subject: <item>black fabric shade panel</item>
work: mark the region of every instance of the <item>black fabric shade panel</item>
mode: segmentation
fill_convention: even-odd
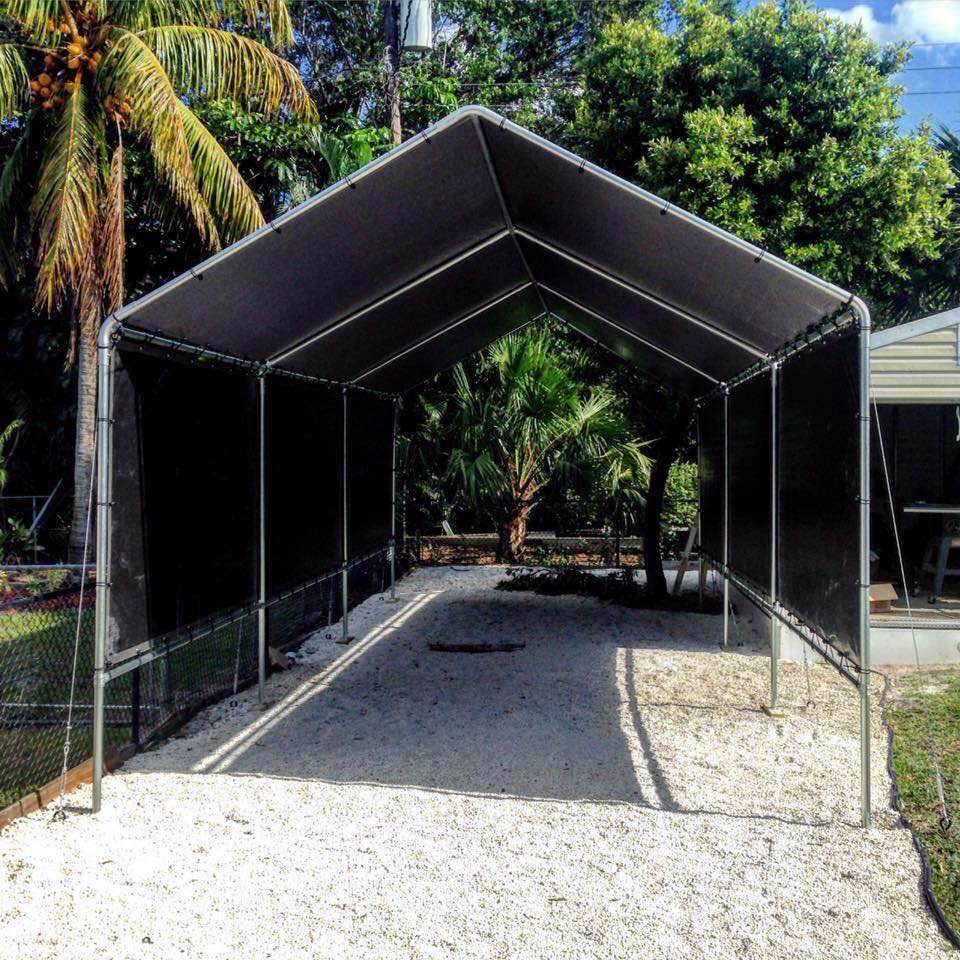
[[[397,392],[409,389],[491,340],[549,311],[679,390],[698,396],[846,305],[850,295],[682,211],[481,107],[465,107],[338,184],[180,277],[119,311],[115,318],[127,326],[329,379]]]

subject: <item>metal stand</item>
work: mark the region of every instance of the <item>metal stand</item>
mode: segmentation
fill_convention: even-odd
[[[860,564],[859,575],[859,609],[860,661],[861,671],[859,680],[860,698],[861,773],[861,816],[863,828],[869,829],[872,825],[871,795],[872,791],[871,752],[871,665],[869,610],[870,563],[869,555],[870,545],[870,343],[871,318],[869,310],[859,298],[853,298],[851,305],[859,320],[860,379],[859,384],[859,428],[860,480],[859,503],[860,508],[859,537]]]
[[[725,388],[723,401],[724,419],[723,437],[724,449],[723,500],[723,564],[724,568],[723,595],[723,632],[722,645],[723,649],[727,649],[729,644],[730,609],[729,582],[729,471],[729,390]]]
[[[390,528],[391,532],[389,544],[390,574],[390,589],[389,602],[396,602],[396,561],[397,539],[397,445],[399,406],[395,400],[394,407],[392,447],[391,494],[391,513]]]
[[[266,499],[265,494],[266,472],[266,378],[262,374],[259,378],[259,503],[258,507],[259,523],[259,571],[258,575],[259,595],[259,604],[257,613],[258,657],[258,703],[263,706],[265,698],[267,636],[267,613],[266,604],[267,594],[266,571]]]
[[[779,365],[775,362],[770,366],[771,378],[771,545],[770,568],[770,597],[772,606],[777,603],[778,584],[777,580],[778,532],[778,474],[777,451],[778,420],[777,383]],[[779,706],[779,666],[782,626],[774,615],[770,615],[770,704],[763,709],[769,716],[778,718],[786,716]]]
[[[109,321],[102,325],[98,339],[96,462],[97,477],[96,546],[96,593],[93,692],[92,801],[92,812],[99,813],[102,802],[102,781],[104,762],[104,727],[107,641],[110,591],[111,475],[113,367],[113,324]]]
[[[342,557],[341,586],[342,614],[342,633],[340,639],[334,642],[340,644],[349,644],[354,638],[349,634],[348,615],[349,580],[348,507],[348,477],[347,458],[348,436],[348,391],[346,387],[342,388],[343,405],[342,442]]]

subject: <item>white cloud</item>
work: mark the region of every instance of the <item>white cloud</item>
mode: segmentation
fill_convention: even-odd
[[[824,11],[849,23],[860,22],[871,37],[881,43],[903,40],[912,40],[920,42],[960,42],[960,0],[904,0],[891,8],[889,21],[878,20],[871,4],[859,4],[844,10],[829,7]]]

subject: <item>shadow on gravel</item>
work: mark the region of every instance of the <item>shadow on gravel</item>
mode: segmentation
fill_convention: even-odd
[[[493,797],[631,804],[674,813],[714,814],[742,818],[781,819],[769,811],[691,809],[678,798],[675,787],[687,775],[654,745],[659,711],[708,711],[701,724],[723,727],[725,720],[709,717],[710,710],[755,716],[759,711],[718,685],[713,703],[645,702],[635,689],[635,674],[662,651],[718,652],[715,642],[683,640],[690,614],[628,609],[577,597],[551,597],[487,590],[420,594],[406,599],[318,674],[308,666],[294,668],[299,684],[279,702],[240,730],[230,722],[205,734],[203,754],[191,754],[192,765],[172,768],[163,748],[143,757],[141,769],[212,775],[253,776],[348,784],[372,784]],[[459,654],[430,652],[429,643],[467,637],[523,639],[525,648],[508,652]],[[819,822],[783,819],[813,826]]]

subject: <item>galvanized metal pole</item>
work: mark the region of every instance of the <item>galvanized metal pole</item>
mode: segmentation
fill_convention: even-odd
[[[871,320],[869,309],[859,298],[854,298],[851,304],[860,321],[859,332],[860,373],[859,384],[859,458],[860,462],[859,513],[859,617],[860,663],[861,809],[862,826],[867,830],[872,826],[871,794],[872,790],[871,749],[871,665],[869,606],[870,569],[870,359],[870,342]]]
[[[92,812],[99,813],[102,803],[102,782],[104,758],[105,671],[106,667],[110,593],[111,507],[112,395],[114,358],[112,336],[115,326],[109,319],[100,329],[97,354],[96,471],[97,508],[96,513],[96,571],[93,704],[92,787]]]
[[[697,512],[696,516],[697,530],[698,572],[698,605],[702,609],[704,598],[705,584],[706,562],[702,549],[702,464],[701,443],[700,412],[698,408],[696,417],[697,461]]]
[[[258,695],[258,702],[263,705],[265,698],[267,639],[267,613],[266,602],[267,598],[266,489],[266,378],[262,373],[259,378],[259,497],[258,510],[259,532],[258,608],[257,615]]]
[[[391,488],[390,555],[390,601],[395,602],[397,598],[395,586],[396,582],[397,516],[396,506],[397,496],[397,444],[399,409],[398,401],[394,401],[394,408],[392,446]]]
[[[341,590],[342,610],[342,636],[338,643],[347,644],[352,639],[349,634],[348,613],[349,585],[348,581],[349,575],[348,565],[349,561],[348,522],[348,463],[347,459],[348,439],[348,388],[342,387],[343,405],[342,428],[342,556]]]
[[[772,363],[770,368],[771,376],[771,545],[770,568],[770,594],[772,604],[776,605],[778,589],[777,577],[778,535],[778,483],[777,450],[778,412],[778,363]],[[781,627],[776,617],[771,612],[770,619],[770,645],[771,649],[770,674],[770,714],[776,713],[779,709],[779,666],[781,635]]]
[[[723,404],[724,417],[723,440],[724,459],[723,476],[723,556],[724,572],[723,595],[723,638],[722,645],[725,650],[729,644],[730,608],[729,586],[729,521],[730,517],[729,504],[729,390],[725,388]]]

